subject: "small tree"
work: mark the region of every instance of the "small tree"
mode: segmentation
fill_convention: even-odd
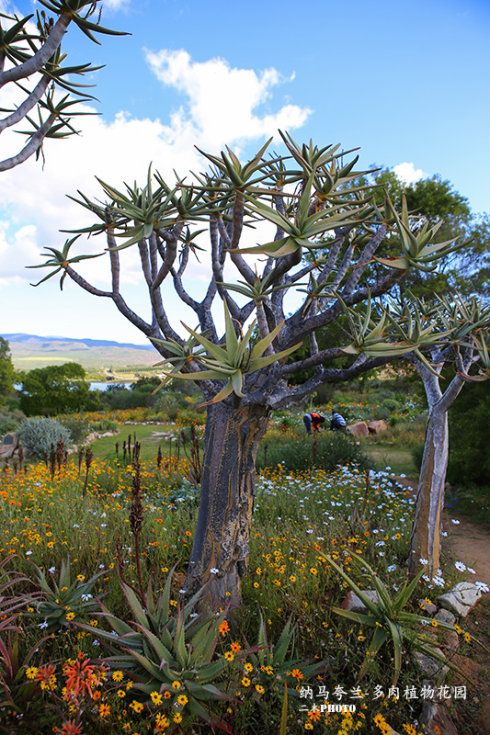
[[[84,410],[97,410],[99,403],[98,395],[89,391],[89,385],[85,380],[85,371],[82,366],[77,363],[66,363],[61,365],[56,365],[34,369],[22,375],[22,387],[20,393],[20,407],[28,415],[43,415],[47,416]]]
[[[350,350],[369,354],[383,349],[392,354],[410,344],[418,344],[419,348],[404,355],[415,367],[424,385],[428,407],[428,419],[409,554],[409,570],[413,576],[420,565],[420,559],[427,560],[429,573],[436,575],[439,567],[440,548],[445,482],[448,463],[449,441],[448,411],[466,382],[486,380],[490,375],[490,362],[486,341],[490,323],[490,311],[475,298],[464,301],[456,294],[451,297],[435,297],[429,301],[417,299],[395,301],[391,299],[381,307],[375,316],[369,311],[363,315],[350,310],[351,330],[355,341]],[[444,385],[443,369],[451,365],[455,375]],[[478,375],[469,375],[471,367],[478,362],[482,364]],[[368,322],[373,324],[372,334],[368,333],[365,326]],[[376,343],[382,333],[385,347]]]
[[[25,122],[29,123],[31,129],[20,131],[28,138],[25,144],[15,155],[2,159],[0,154],[0,171],[5,171],[23,163],[35,153],[37,158],[41,154],[44,140],[48,138],[63,138],[76,133],[72,123],[74,117],[88,113],[75,109],[78,102],[86,102],[95,98],[80,89],[88,86],[69,81],[72,75],[84,76],[100,68],[86,64],[74,66],[63,66],[66,57],[61,48],[63,38],[70,24],[74,23],[84,34],[97,43],[94,33],[121,35],[120,33],[103,27],[97,22],[92,22],[88,19],[102,6],[100,0],[38,0],[40,4],[53,13],[55,17],[48,17],[44,11],[22,17],[0,13],[0,88],[16,90],[23,100],[12,109],[0,108],[0,133]]]
[[[10,351],[9,342],[2,337],[0,337],[0,401],[11,393],[13,389],[15,376],[15,372]]]
[[[486,341],[490,324],[490,310],[484,307],[474,298],[465,302],[456,295],[450,300],[446,297],[437,299],[429,305],[421,301],[418,302],[420,317],[427,322],[438,320],[442,330],[446,331],[445,337],[426,350],[430,364],[414,356],[412,360],[423,382],[429,411],[410,548],[409,569],[411,574],[415,574],[421,558],[429,562],[429,571],[436,575],[439,567],[440,547],[440,535],[442,528],[442,513],[444,506],[444,494],[449,455],[449,434],[448,411],[460,393],[466,382],[487,380],[490,376],[490,361]],[[455,375],[443,385],[443,371],[445,366],[452,366]],[[470,375],[470,368],[479,361],[481,365],[478,375]]]
[[[207,408],[200,507],[186,584],[189,590],[208,582],[208,602],[240,601],[240,579],[246,572],[249,553],[249,538],[255,490],[255,457],[272,410],[298,403],[325,382],[341,382],[415,350],[431,339],[430,329],[389,346],[384,343],[383,322],[373,325],[371,316],[362,319],[357,343],[336,327],[348,308],[355,321],[360,306],[389,293],[409,268],[429,268],[452,249],[452,243],[431,244],[437,227],[421,227],[404,212],[399,216],[388,199],[383,207],[377,205],[371,188],[356,186],[354,168],[357,158],[344,162],[347,155],[336,146],[298,145],[284,133],[285,155],[266,158],[267,144],[245,165],[229,149],[218,156],[203,154],[212,168],[189,181],[178,177],[170,183],[150,170],[145,187],[127,186],[124,193],[100,180],[107,201],[91,200],[80,192],[77,201],[94,215],[97,222],[66,241],[62,250],[48,248],[47,262],[38,266],[51,268],[44,280],[54,275],[67,276],[91,294],[112,301],[120,312],[149,338],[162,355],[167,376],[199,382]],[[112,274],[112,287],[105,291],[88,282],[73,266],[83,256],[71,256],[72,247],[82,234],[103,235]],[[131,247],[137,248],[151,306],[151,317],[148,321],[134,311],[122,295],[120,250]],[[186,270],[196,254],[207,258],[209,285],[201,301],[188,291]],[[187,339],[178,330],[178,314],[170,314],[165,304],[165,288],[172,288],[198,321],[197,329],[186,326]],[[319,348],[316,332],[331,327],[336,341]],[[313,369],[312,376],[293,388],[287,382],[299,370]],[[306,339],[310,352],[299,359],[287,359]],[[224,315],[225,331],[220,335],[215,317]],[[209,249],[203,247],[203,226],[209,231]],[[233,268],[237,276],[233,283],[226,283]],[[400,255],[391,254],[395,245]],[[258,235],[264,244],[256,245]]]

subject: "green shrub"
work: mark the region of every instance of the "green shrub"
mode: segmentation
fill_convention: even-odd
[[[117,431],[119,427],[116,421],[109,419],[101,419],[100,421],[94,422],[89,426],[92,431],[100,432]]]
[[[377,418],[381,419],[385,419],[389,418],[392,413],[399,412],[401,408],[401,404],[393,398],[384,398],[379,406],[376,410]]]
[[[179,422],[182,424],[190,424],[203,425],[205,420],[204,409],[197,406],[192,406],[194,407],[179,411],[178,416]]]
[[[166,415],[171,420],[175,420],[179,414],[179,410],[185,403],[180,396],[173,393],[163,393],[160,397],[156,405],[157,409]]]
[[[425,444],[419,444],[412,448],[412,455],[413,461],[416,467],[418,472],[420,472],[423,456]]]
[[[341,432],[326,432],[311,436],[287,435],[280,438],[266,436],[260,446],[256,462],[257,468],[272,467],[282,464],[286,470],[301,470],[314,467],[330,470],[341,464],[356,463],[365,468],[369,466],[369,461],[354,440],[348,435]]]
[[[4,409],[0,414],[0,436],[17,430],[25,418],[25,416],[22,411],[15,409],[11,411]]]
[[[486,485],[490,476],[490,454],[488,450],[488,418],[490,411],[490,392],[488,384],[482,383],[466,385],[451,407],[449,413],[449,445],[450,449],[447,475],[449,482],[460,485]]]
[[[86,438],[90,431],[88,421],[84,419],[73,417],[65,417],[67,418],[58,419],[59,423],[67,429],[70,433],[72,442],[77,444],[81,442]]]
[[[55,420],[46,418],[29,418],[24,421],[19,430],[19,440],[22,446],[33,455],[44,456],[50,452],[52,445],[56,446],[61,439],[67,447],[71,442],[71,435],[68,429]]]

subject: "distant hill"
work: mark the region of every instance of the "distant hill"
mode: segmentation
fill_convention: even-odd
[[[87,338],[79,339],[66,337],[44,336],[17,333],[1,335],[9,342],[13,363],[16,369],[25,370],[68,362],[77,362],[87,369],[104,369],[129,367],[133,368],[148,367],[155,364],[160,358],[159,354],[150,344],[142,345]]]

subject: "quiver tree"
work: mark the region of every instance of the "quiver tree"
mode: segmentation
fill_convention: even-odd
[[[46,138],[62,139],[77,132],[72,124],[72,119],[83,114],[93,114],[76,107],[78,103],[95,99],[85,91],[88,85],[73,82],[72,77],[88,75],[100,68],[87,64],[72,66],[63,65],[66,57],[61,48],[63,38],[70,24],[74,24],[93,41],[98,43],[95,33],[117,35],[121,33],[103,27],[89,18],[101,9],[101,0],[38,0],[39,4],[48,9],[55,17],[48,17],[44,10],[24,17],[12,16],[0,12],[0,133],[12,129],[26,136],[26,140],[15,155],[4,158],[0,153],[0,171],[6,171],[22,163],[35,153],[37,158],[42,152],[43,143]],[[4,108],[5,92],[15,102],[11,108]],[[18,130],[19,123],[28,123],[28,130]]]
[[[445,484],[448,461],[449,441],[448,411],[466,383],[486,380],[490,375],[490,359],[486,341],[490,324],[490,310],[481,306],[474,297],[464,303],[456,294],[452,299],[440,298],[430,305],[419,301],[420,312],[427,322],[438,320],[441,329],[446,331],[446,336],[426,351],[430,364],[413,355],[411,359],[424,385],[428,408],[428,419],[409,554],[409,571],[414,576],[421,559],[429,563],[429,574],[438,575]],[[478,373],[469,374],[474,363],[480,363]]]
[[[200,507],[186,585],[189,591],[208,581],[209,602],[240,601],[240,580],[247,568],[254,493],[255,457],[272,410],[298,403],[323,383],[348,380],[391,359],[394,347],[385,345],[382,325],[373,335],[369,318],[362,336],[368,336],[371,351],[366,353],[335,328],[336,341],[320,349],[316,334],[345,321],[345,309],[356,314],[359,307],[390,292],[408,268],[429,267],[452,247],[452,243],[430,244],[436,228],[414,229],[406,211],[398,215],[387,198],[385,207],[377,207],[370,188],[355,185],[355,157],[346,164],[338,146],[297,145],[288,135],[282,135],[287,153],[267,158],[267,144],[244,166],[229,149],[218,156],[203,154],[212,167],[188,180],[177,177],[171,183],[150,169],[145,186],[127,186],[123,192],[99,179],[106,201],[92,200],[80,192],[76,201],[95,217],[95,224],[74,231],[61,250],[47,248],[48,258],[42,266],[51,270],[39,283],[56,274],[67,276],[92,295],[112,301],[120,312],[151,340],[164,359],[163,370],[167,376],[197,381],[207,405]],[[124,297],[121,279],[121,250],[136,247],[147,289],[152,318],[145,319],[134,311]],[[101,256],[106,248],[112,276],[112,288],[104,290],[89,282],[74,266],[81,258]],[[189,290],[188,264],[198,254],[209,274],[208,290],[200,301]],[[169,313],[167,296],[171,288],[194,315],[198,327],[179,327],[178,315]],[[102,251],[83,256],[70,254],[82,235],[102,236]],[[401,355],[419,348],[430,336],[425,332],[394,350]],[[298,370],[309,370],[306,381],[292,388],[287,382]],[[295,359],[294,350],[304,342],[308,347],[307,356]],[[224,314],[224,334],[218,329]]]
[[[347,308],[353,343],[348,349],[353,353],[402,355],[414,365],[424,385],[428,408],[428,417],[424,449],[418,487],[408,562],[410,574],[414,576],[421,564],[428,564],[428,573],[432,576],[438,575],[445,481],[448,462],[449,442],[448,410],[467,382],[483,381],[490,377],[490,359],[486,342],[490,323],[490,310],[473,297],[464,302],[457,293],[449,297],[435,297],[430,301],[418,299],[412,296],[410,300],[388,298],[374,310],[370,301],[364,315]],[[469,374],[475,363],[480,363],[478,373]],[[383,343],[378,342],[383,335]]]

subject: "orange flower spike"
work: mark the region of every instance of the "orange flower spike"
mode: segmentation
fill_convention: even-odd
[[[82,661],[78,660],[72,663],[66,664],[64,670],[66,678],[66,688],[76,697],[80,694],[83,696],[87,694],[93,699],[93,689],[100,685],[101,682],[98,675],[100,667],[94,665],[89,663],[89,658]]]

